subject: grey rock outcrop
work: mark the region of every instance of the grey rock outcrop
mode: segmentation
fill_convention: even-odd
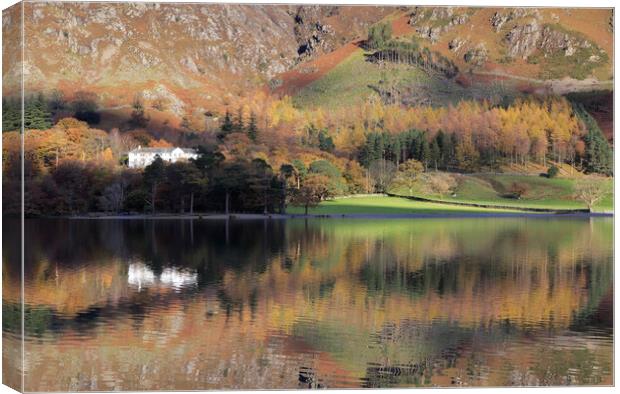
[[[451,40],[448,44],[448,48],[453,52],[458,52],[466,43],[468,41],[459,37],[455,37],[455,38]]]
[[[507,56],[514,58],[521,58],[526,59],[537,49],[539,41],[542,35],[542,30],[537,21],[535,20],[525,25],[517,25],[508,32],[505,38],[507,43]]]
[[[418,36],[435,42],[439,40],[442,34],[451,30],[456,26],[466,23],[469,19],[469,13],[455,13],[454,8],[450,7],[444,7],[428,8],[416,7],[410,15],[409,24],[414,27]]]
[[[560,52],[565,56],[572,56],[581,48],[589,48],[593,45],[587,40],[578,36],[565,31],[555,29],[550,26],[540,26],[535,19],[524,25],[517,25],[508,32],[505,38],[507,45],[507,55],[514,58],[519,58],[526,59],[539,49],[545,57],[553,55]]]
[[[327,52],[335,49],[334,30],[328,25],[323,23],[325,7],[315,6],[300,6],[295,16],[295,24],[294,31],[298,47],[297,51],[301,59],[309,57],[320,51]]]
[[[580,39],[565,32],[554,30],[549,27],[545,27],[543,30],[541,40],[538,47],[547,55],[561,51],[563,52],[565,56],[572,56],[580,48],[588,48],[592,45],[590,42],[584,39]]]
[[[530,17],[537,21],[541,21],[541,16],[538,9],[522,8],[514,8],[509,11],[505,12],[495,12],[493,16],[490,19],[491,25],[495,32],[499,32],[506,23],[517,19],[526,17]]]

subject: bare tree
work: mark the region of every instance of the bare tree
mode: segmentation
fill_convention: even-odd
[[[102,194],[99,198],[99,205],[102,210],[108,212],[118,212],[122,209],[125,197],[125,189],[121,183],[122,182],[116,182],[105,188]]]
[[[574,198],[585,203],[591,213],[593,206],[601,200],[607,193],[605,184],[602,180],[595,177],[588,178],[577,181],[574,188]]]
[[[446,195],[454,192],[458,184],[455,178],[451,174],[443,173],[435,173],[431,174],[425,174],[424,181],[426,187],[427,193],[431,194],[435,194],[442,198]]]
[[[373,181],[376,191],[381,193],[385,192],[392,181],[396,173],[396,165],[391,161],[383,159],[379,159],[374,161],[370,163],[369,168],[369,176]]]

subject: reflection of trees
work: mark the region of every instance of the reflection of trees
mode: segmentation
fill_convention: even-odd
[[[99,303],[128,297],[126,260],[142,262],[157,276],[168,266],[197,271],[199,288],[215,286],[225,310],[239,309],[265,298],[280,301],[300,290],[329,307],[329,296],[344,289],[356,288],[359,294],[347,294],[352,301],[361,300],[367,295],[395,308],[387,313],[399,318],[395,303],[405,302],[407,308],[415,305],[430,314],[426,318],[443,317],[476,323],[483,319],[513,318],[523,322],[544,320],[553,313],[555,324],[566,324],[573,313],[588,306],[592,310],[611,284],[610,267],[611,246],[603,235],[609,225],[604,221],[598,223],[600,230],[592,232],[585,221],[541,221],[531,225],[521,220],[487,221],[486,229],[479,226],[480,221],[422,221],[418,223],[396,221],[375,223],[338,221],[325,222],[231,221],[227,244],[222,222],[210,221],[28,221],[25,238],[30,240],[26,255],[27,302],[53,305],[62,311],[76,311]],[[4,260],[16,258],[7,247]],[[581,286],[587,289],[587,295],[580,291]],[[400,297],[413,299],[400,302]]]
[[[223,221],[29,221],[25,231],[29,246],[26,258],[26,297],[29,308],[46,314],[33,315],[33,326],[26,331],[43,339],[53,333],[55,341],[45,341],[46,356],[32,355],[34,363],[56,365],[56,346],[69,346],[75,335],[86,337],[93,348],[104,348],[120,364],[121,351],[114,350],[117,336],[145,357],[154,343],[164,352],[183,345],[182,364],[193,363],[225,374],[224,370],[199,356],[192,348],[202,349],[224,360],[232,353],[254,365],[274,366],[274,354],[291,352],[288,357],[302,357],[294,348],[303,342],[307,352],[323,354],[317,360],[304,362],[305,376],[315,376],[326,386],[345,384],[320,365],[329,365],[370,387],[406,384],[452,384],[445,376],[459,375],[453,368],[474,371],[461,378],[479,385],[489,363],[498,363],[506,357],[479,359],[475,349],[485,344],[489,347],[544,328],[548,334],[580,329],[611,288],[611,220],[594,221],[592,230],[588,221],[570,220],[459,220],[381,221],[229,221],[227,234]],[[176,290],[156,285],[138,291],[127,284],[129,262],[142,264],[157,275],[172,267],[197,273],[197,284]],[[164,376],[188,383],[187,388],[210,387],[204,377],[192,377],[173,368]],[[277,351],[265,349],[252,353],[251,348],[278,340]],[[13,271],[5,268],[4,287],[11,291]],[[225,349],[242,338],[246,348]],[[93,370],[120,366],[93,364]],[[15,255],[5,247],[4,261]],[[602,354],[595,350],[587,357],[599,359]],[[498,384],[505,384],[507,378],[494,376]],[[538,376],[536,382],[558,381]],[[167,363],[156,356],[152,363]],[[170,388],[152,375],[150,379]],[[130,361],[121,362],[131,370]]]

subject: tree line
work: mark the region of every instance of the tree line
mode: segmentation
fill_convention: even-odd
[[[227,159],[216,147],[199,146],[197,159],[183,162],[169,163],[158,157],[142,170],[131,169],[109,163],[75,160],[63,160],[58,163],[51,162],[43,171],[31,165],[26,166],[25,177],[25,214],[32,217],[53,215],[73,215],[94,212],[120,213],[124,212],[149,213],[171,212],[192,214],[196,212],[224,212],[285,213],[287,205],[292,204],[310,207],[329,197],[361,190],[360,181],[356,183],[328,160],[315,160],[307,166],[300,160],[294,160],[274,169],[264,159],[239,157]],[[5,165],[4,185],[5,189],[4,208],[5,214],[18,214],[20,207],[19,191],[20,179],[19,161],[15,160]]]
[[[363,45],[368,50],[372,52],[368,57],[369,60],[375,62],[388,62],[413,65],[421,67],[427,72],[435,71],[440,73],[449,78],[455,77],[458,73],[458,67],[449,59],[438,52],[433,52],[427,47],[421,48],[417,37],[412,37],[410,41],[401,40],[392,38],[392,27],[390,22],[385,22],[372,25],[368,30],[368,36]]]
[[[86,91],[77,91],[69,101],[61,91],[55,90],[46,95],[41,92],[25,97],[23,105],[24,129],[29,130],[46,130],[53,126],[60,119],[70,117],[92,124],[97,124],[100,120],[98,98],[95,93]],[[21,99],[17,97],[3,97],[2,122],[3,132],[20,130],[22,125],[22,106]]]
[[[84,121],[70,117],[58,118],[62,113],[49,97],[34,96],[27,99],[33,120],[44,122],[24,135],[27,212],[32,215],[85,213],[90,211],[131,212],[281,212],[290,204],[309,207],[330,196],[385,191],[407,162],[414,160],[420,163],[424,171],[474,172],[498,169],[503,164],[524,164],[535,162],[549,167],[555,163],[568,163],[585,172],[613,175],[612,149],[595,122],[583,108],[562,98],[520,99],[507,106],[493,106],[483,102],[463,102],[447,107],[403,107],[370,100],[358,106],[330,111],[295,109],[288,99],[266,102],[264,107],[240,105],[235,114],[228,111],[220,119],[219,128],[212,135],[184,144],[141,129],[104,131],[94,128]],[[138,146],[170,146],[174,145],[200,148],[200,159],[194,162],[161,165],[140,171],[125,168],[128,151]],[[20,136],[17,131],[3,132],[3,163],[6,213],[19,212]],[[139,124],[147,115],[143,98],[136,96],[131,117]],[[429,177],[428,182],[442,183],[442,179]],[[21,105],[12,101],[6,111]]]

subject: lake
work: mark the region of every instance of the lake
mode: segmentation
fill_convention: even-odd
[[[606,218],[370,219],[206,220],[26,220],[25,230],[25,391],[247,389],[445,386],[601,385],[613,384],[613,218]],[[20,292],[19,221],[3,220],[3,328],[5,365],[19,360],[22,352],[18,341]],[[5,370],[4,380],[19,379],[15,370]]]

